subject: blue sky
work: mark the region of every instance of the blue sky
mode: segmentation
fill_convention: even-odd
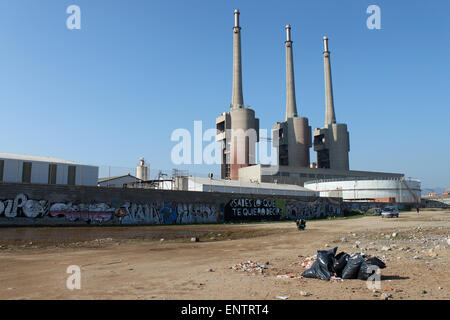
[[[450,40],[450,1],[418,1],[343,0],[303,1],[243,1],[43,0],[39,1],[1,0],[0,5],[0,152],[49,156],[102,166],[133,168],[142,155],[150,162],[151,169],[173,169],[169,154],[175,143],[169,140],[172,131],[178,128],[193,130],[193,120],[202,120],[204,129],[214,127],[216,117],[229,108],[231,98],[233,9],[241,10],[244,102],[255,110],[263,128],[270,129],[274,122],[284,120],[285,98],[285,82],[284,25],[291,24],[294,47],[297,105],[301,116],[307,116],[313,129],[324,123],[323,34],[329,37],[337,121],[347,123],[350,134],[350,168],[357,170],[400,172],[423,181],[422,187],[450,187],[450,181]],[[68,30],[66,8],[73,3],[81,7],[81,30]],[[366,7],[376,3],[381,9],[381,30],[368,30]],[[193,173],[218,172],[218,166],[196,165],[188,168]]]

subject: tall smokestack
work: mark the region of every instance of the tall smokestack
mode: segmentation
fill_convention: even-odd
[[[243,99],[242,84],[242,75],[241,52],[241,46],[240,31],[241,29],[239,25],[239,11],[237,8],[234,12],[235,20],[235,24],[233,28],[233,34],[234,32],[233,41],[233,79],[232,98],[231,109],[238,108],[242,108],[244,105]]]
[[[326,109],[325,116],[325,124],[326,126],[330,124],[336,123],[336,119],[335,115],[333,95],[332,81],[331,70],[330,57],[330,53],[328,50],[328,39],[325,35],[323,38],[324,42],[324,66],[325,88]]]
[[[294,71],[293,63],[292,44],[290,30],[291,32],[291,27],[288,23],[286,26],[286,34],[287,40],[285,41],[286,51],[286,88],[287,92],[286,99],[286,121],[289,118],[297,117],[297,112],[295,92]]]

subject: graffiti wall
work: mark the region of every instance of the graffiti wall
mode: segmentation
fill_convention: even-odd
[[[63,218],[69,222],[73,222],[78,221],[87,223],[100,224],[108,222],[123,224],[170,224],[217,223],[223,221],[223,214],[215,204],[203,203],[192,203],[182,202],[178,203],[171,201],[154,201],[142,204],[134,203],[127,201],[120,205],[113,205],[105,203],[92,204],[80,203],[52,203],[46,200],[40,200],[30,199],[22,193],[17,195],[14,199],[0,200],[0,217],[12,219],[17,218],[28,218],[32,219],[51,218]]]
[[[0,183],[0,225],[79,225],[88,224],[131,225],[138,224],[149,225],[219,223],[230,221],[255,221],[289,219],[294,220],[300,218],[311,219],[329,216],[338,216],[342,214],[340,199],[312,197],[293,197],[253,195],[244,195],[224,193],[212,193],[177,191],[130,189],[91,187]]]

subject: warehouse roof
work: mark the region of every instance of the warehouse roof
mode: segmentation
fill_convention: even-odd
[[[4,153],[0,153],[0,159],[9,159],[27,161],[38,161],[43,162],[58,163],[65,164],[82,165],[81,163],[77,163],[72,161],[64,160],[56,158],[48,157],[37,156],[23,155]]]
[[[98,183],[100,183],[117,179],[125,177],[130,177],[137,180],[137,181],[141,181],[142,180],[130,174],[126,174],[126,175],[115,176],[99,178],[98,181]]]

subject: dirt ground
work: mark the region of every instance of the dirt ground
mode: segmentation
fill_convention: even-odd
[[[297,231],[294,222],[188,226],[110,227],[44,228],[0,228],[0,299],[274,299],[278,296],[287,296],[291,299],[380,299],[384,292],[394,299],[450,299],[450,274],[449,261],[450,211],[400,212],[400,218],[384,219],[378,216],[345,219],[308,221],[306,231]],[[276,276],[291,273],[297,277],[305,270],[300,264],[307,257],[315,254],[317,250],[330,249],[337,246],[339,251],[362,252],[380,257],[388,267],[382,270],[381,288],[377,290],[368,289],[364,280],[349,280],[330,282],[316,279],[282,278]],[[68,265],[78,265],[81,269],[81,290],[69,290],[66,286]],[[232,266],[249,260],[268,265],[263,273],[232,270]],[[191,242],[190,237],[200,237],[200,242]],[[311,294],[303,297],[302,291]]]

